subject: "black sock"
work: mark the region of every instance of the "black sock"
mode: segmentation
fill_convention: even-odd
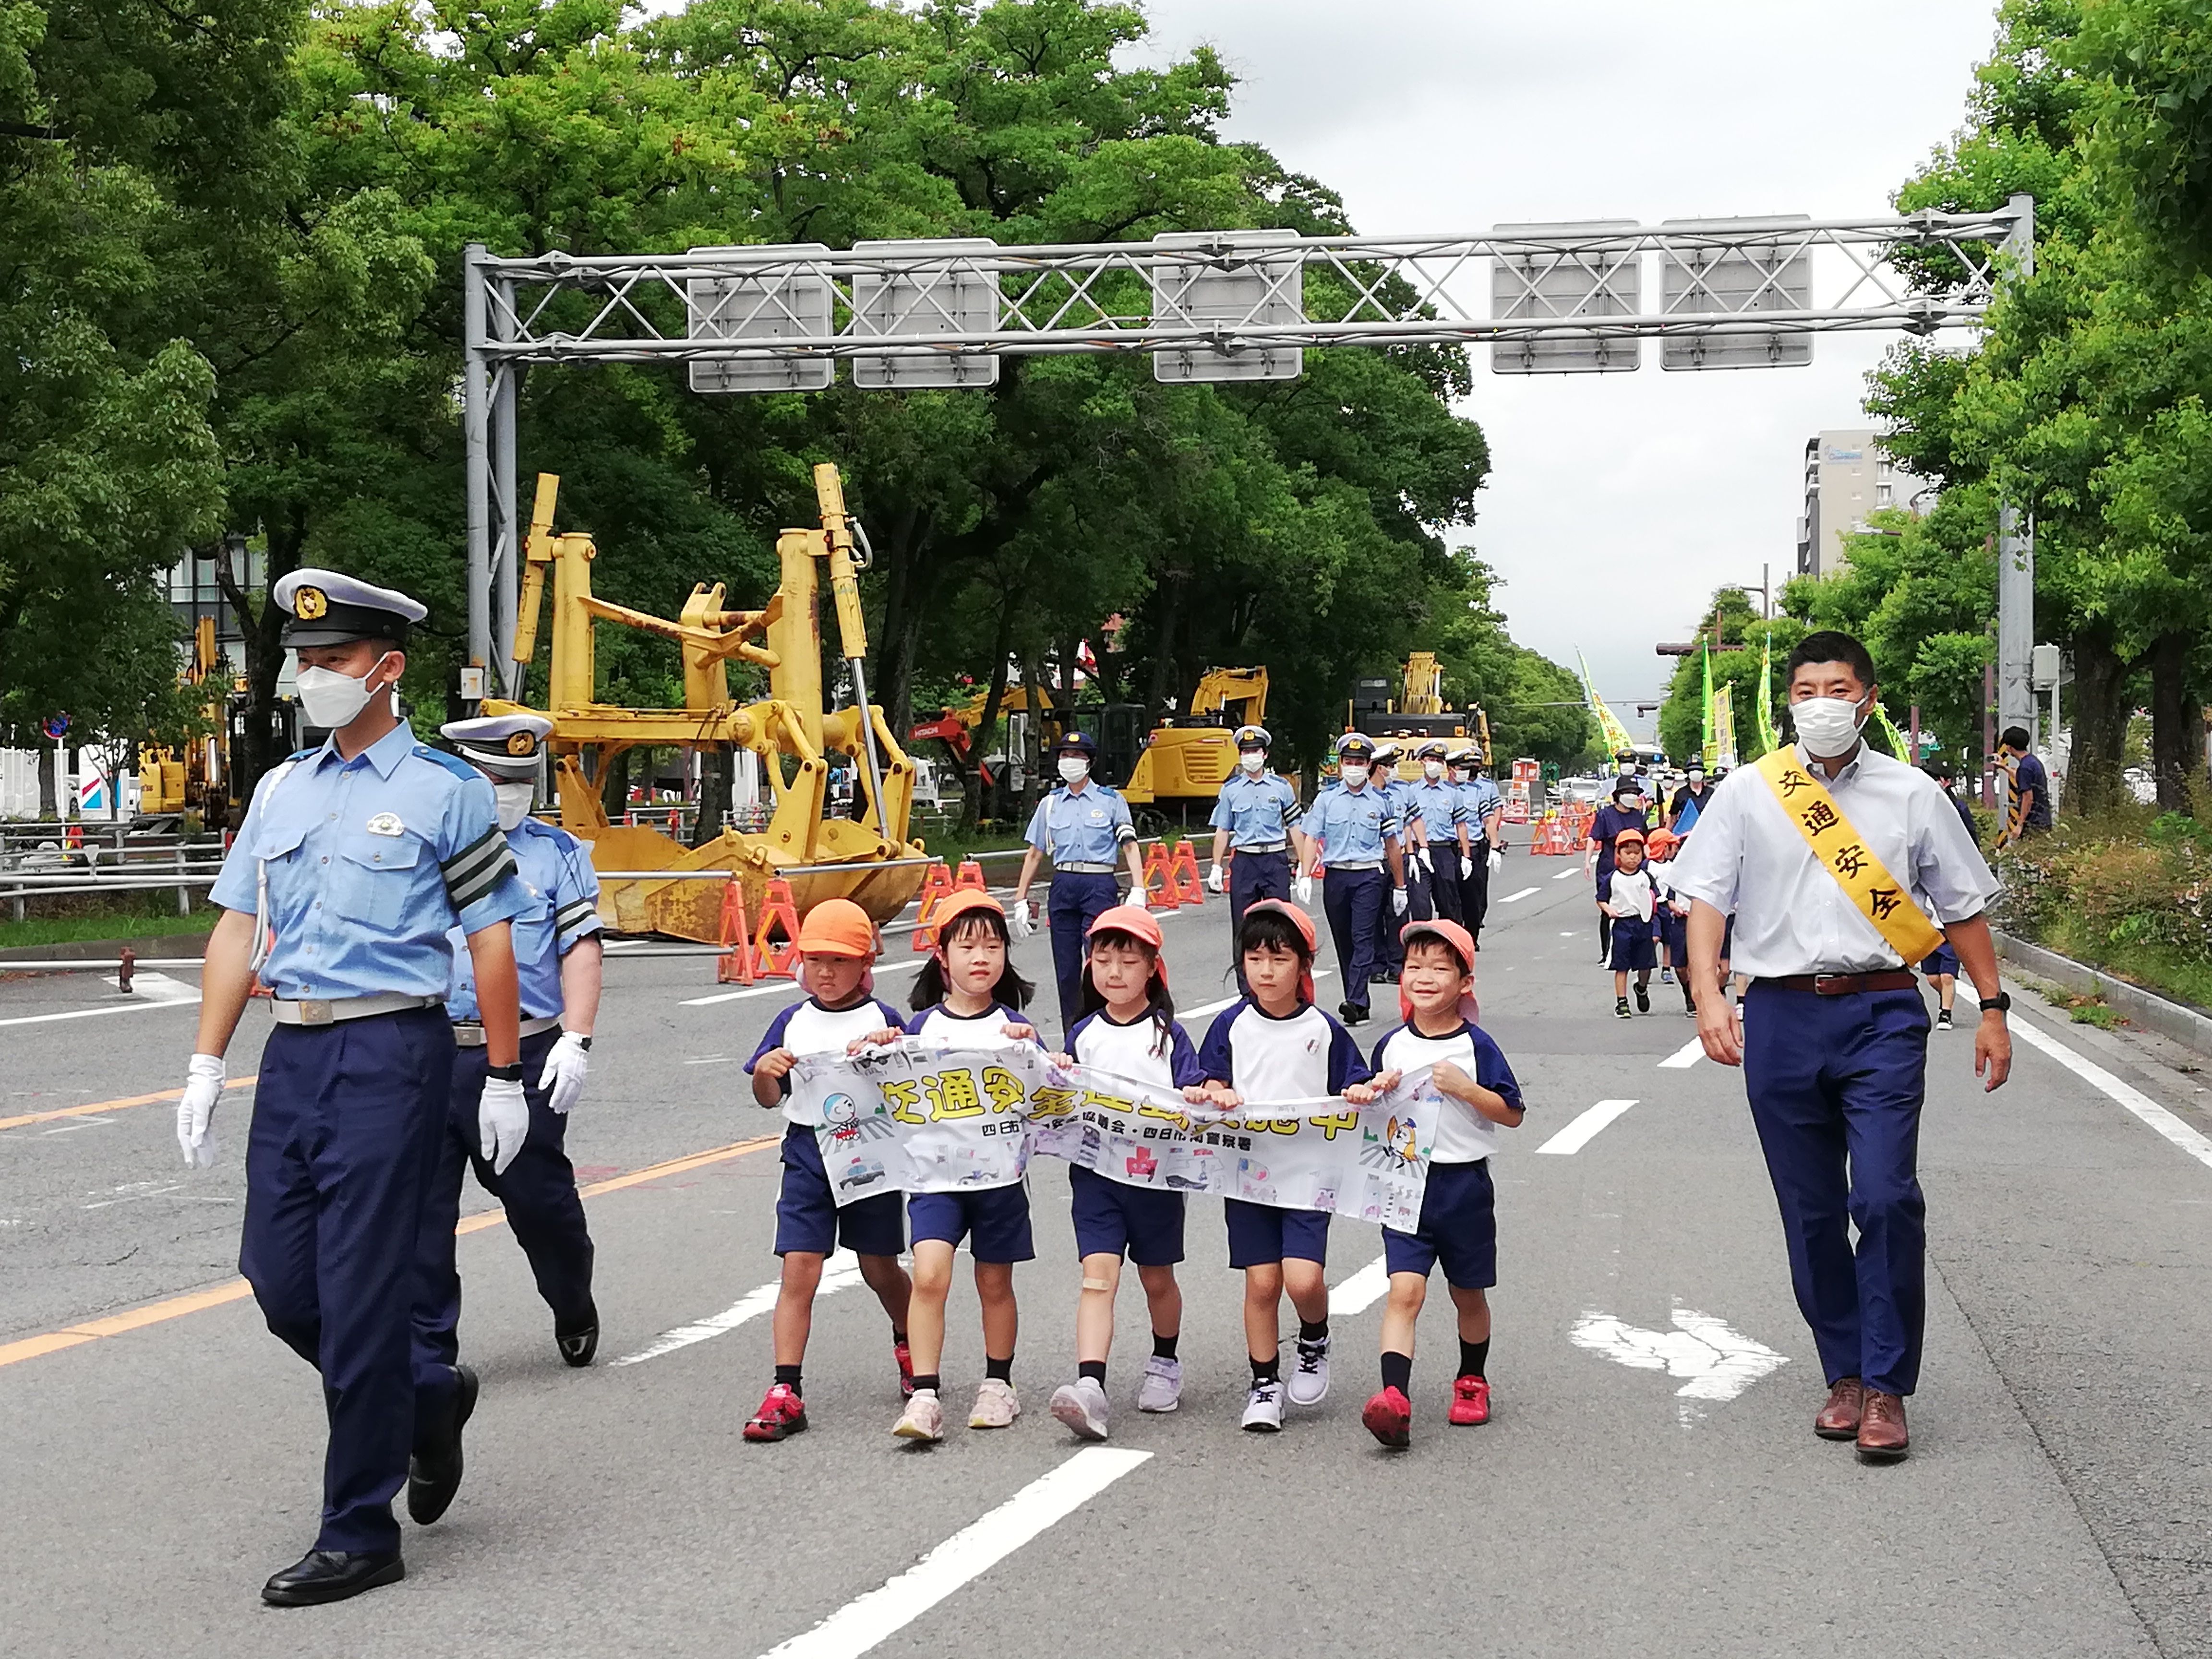
[[[1153,1333],[1153,1357],[1168,1359],[1176,1359],[1179,1334],[1165,1335]]]
[[[1330,1334],[1327,1318],[1318,1322],[1309,1322],[1300,1317],[1299,1340],[1310,1343],[1324,1340]]]
[[[1395,1388],[1403,1393],[1409,1394],[1413,1360],[1411,1355],[1387,1351],[1381,1354],[1382,1381],[1385,1389]]]
[[[1279,1355],[1272,1355],[1264,1359],[1254,1358],[1249,1359],[1253,1381],[1255,1385],[1262,1382],[1279,1381]]]
[[[1479,1342],[1471,1342],[1463,1338],[1460,1341],[1460,1357],[1459,1375],[1465,1376],[1484,1376],[1490,1342],[1487,1338]]]
[[[1079,1378],[1088,1378],[1097,1381],[1103,1386],[1106,1381],[1107,1362],[1103,1360],[1079,1362]]]
[[[778,1364],[775,1366],[774,1382],[787,1385],[795,1393],[803,1392],[801,1386],[802,1366],[796,1364]]]
[[[894,1327],[892,1334],[895,1346],[906,1345],[908,1341],[907,1332]]]
[[[1002,1359],[987,1358],[986,1375],[988,1379],[994,1379],[1010,1383],[1013,1357],[1010,1355]]]
[[[939,1391],[940,1385],[940,1375],[937,1373],[921,1374],[916,1372],[913,1379],[915,1389],[917,1393],[926,1389],[933,1393]]]

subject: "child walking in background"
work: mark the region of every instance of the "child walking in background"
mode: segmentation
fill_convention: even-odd
[[[1057,1389],[1050,1400],[1051,1414],[1080,1438],[1103,1442],[1108,1436],[1107,1364],[1113,1339],[1115,1303],[1125,1255],[1136,1264],[1150,1312],[1152,1346],[1136,1400],[1141,1412],[1169,1413],[1178,1407],[1182,1376],[1177,1349],[1183,1301],[1174,1267],[1184,1256],[1185,1195],[1178,1191],[1133,1187],[1075,1164],[1069,1167],[1073,1218],[1082,1276],[1076,1323],[1079,1379]],[[1146,911],[1125,905],[1105,911],[1091,923],[1080,988],[1082,1014],[1070,1031],[1069,1049],[1059,1060],[1204,1098],[1202,1070],[1184,1029],[1174,1018],[1158,923]]]
[[[1277,1103],[1338,1095],[1354,1104],[1370,1103],[1380,1091],[1366,1085],[1370,1070],[1342,1024],[1313,1004],[1314,924],[1303,910],[1273,899],[1247,908],[1238,940],[1248,995],[1215,1019],[1199,1054],[1211,1098],[1230,1111],[1248,1101]],[[1296,1365],[1287,1389],[1291,1403],[1310,1407],[1325,1399],[1329,1385],[1328,1292],[1324,1273],[1330,1214],[1224,1199],[1231,1266],[1245,1272],[1244,1322],[1252,1378],[1241,1426],[1255,1432],[1279,1432],[1285,1390],[1280,1370],[1280,1304],[1286,1291],[1299,1318]]]
[[[1653,922],[1656,905],[1651,877],[1643,866],[1646,840],[1642,831],[1626,828],[1618,834],[1614,844],[1615,869],[1599,885],[1601,907],[1612,920],[1611,963],[1616,991],[1616,1017],[1625,1019],[1632,1018],[1628,1000],[1630,971],[1636,972],[1635,994],[1638,1012],[1650,1012],[1649,980],[1656,961]]]
[[[908,1323],[915,1370],[913,1394],[892,1432],[902,1438],[935,1443],[944,1435],[939,1372],[956,1248],[964,1237],[969,1243],[981,1313],[986,1370],[969,1422],[974,1430],[1010,1426],[1021,1411],[1011,1376],[1018,1325],[1012,1266],[1035,1257],[1026,1182],[980,1190],[912,1194],[907,1205],[913,1237],[913,1292]],[[935,949],[917,975],[907,1035],[954,1047],[1006,1047],[1036,1039],[1036,1031],[1021,1013],[1033,988],[1008,963],[1009,929],[1002,904],[987,893],[971,889],[952,894],[939,910]]]
[[[1431,1158],[1418,1227],[1411,1233],[1383,1229],[1389,1287],[1381,1333],[1382,1387],[1363,1409],[1363,1423],[1385,1447],[1402,1448],[1409,1443],[1411,1375],[1417,1318],[1425,1303],[1431,1269],[1441,1263],[1457,1317],[1459,1359],[1447,1421],[1460,1427],[1486,1423],[1492,1406],[1486,1368],[1492,1328],[1486,1291],[1497,1282],[1494,1189],[1487,1161],[1498,1141],[1498,1126],[1517,1127],[1524,1116],[1521,1091],[1496,1042],[1475,1024],[1474,939],[1457,923],[1437,921],[1409,925],[1402,933],[1406,960],[1398,988],[1406,1024],[1382,1040],[1374,1051],[1375,1087],[1388,1091],[1407,1073],[1427,1065],[1444,1104],[1432,1145]]]
[[[1654,923],[1659,943],[1662,983],[1671,979],[1682,992],[1686,1013],[1694,1018],[1695,1003],[1687,963],[1686,921],[1689,901],[1674,892],[1671,878],[1674,855],[1681,844],[1680,839],[1664,830],[1653,831],[1649,839],[1649,859],[1645,866],[1653,884],[1655,905]]]
[[[905,1245],[905,1221],[898,1193],[884,1193],[837,1206],[813,1129],[788,1109],[788,1073],[801,1054],[847,1053],[859,1042],[896,1035],[901,1016],[870,994],[866,981],[877,955],[873,923],[857,903],[835,898],[811,908],[796,939],[808,995],[775,1016],[747,1066],[756,1102],[765,1107],[784,1106],[787,1121],[781,1151],[782,1180],[776,1211],[775,1252],[781,1260],[781,1282],[772,1323],[774,1381],[758,1411],[743,1427],[746,1440],[772,1443],[807,1430],[801,1372],[815,1298],[826,1258],[840,1243],[856,1252],[862,1277],[889,1315],[902,1393],[913,1387],[907,1325],[911,1286],[898,1258]]]

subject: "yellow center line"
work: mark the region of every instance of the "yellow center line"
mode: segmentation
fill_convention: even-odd
[[[155,1302],[135,1310],[0,1345],[0,1368],[246,1298],[252,1292],[248,1282],[240,1277],[209,1288]],[[587,1198],[636,1187],[660,1179],[739,1158],[781,1143],[781,1134],[756,1138],[673,1159],[580,1187],[580,1195]],[[495,1209],[461,1218],[456,1236],[466,1235],[501,1224],[506,1218],[503,1210]],[[178,1092],[146,1097],[145,1101],[174,1097]],[[253,1082],[249,1077],[230,1085],[240,1086]],[[112,1106],[142,1103],[107,1103]]]
[[[152,1103],[179,1100],[184,1090],[179,1088],[73,1107],[47,1110],[0,1120],[0,1131],[71,1117],[101,1115],[112,1111]],[[226,1090],[246,1089],[255,1085],[258,1076],[251,1075],[225,1082]]]

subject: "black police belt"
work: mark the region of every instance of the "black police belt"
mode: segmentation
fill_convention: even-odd
[[[461,1048],[485,1047],[488,1040],[485,1029],[480,1021],[454,1021],[453,1030],[456,1045]],[[523,1019],[520,1024],[519,1036],[526,1038],[553,1030],[560,1024],[559,1016]]]
[[[1235,853],[1260,855],[1279,854],[1288,851],[1288,842],[1284,840],[1262,844],[1237,847],[1232,849]]]
[[[272,1009],[276,1023],[293,1025],[321,1026],[392,1013],[442,1006],[443,997],[387,994],[336,1000],[273,1000]]]
[[[1060,873],[1112,874],[1120,867],[1113,862],[1076,861],[1062,861],[1055,860],[1054,865],[1054,872]]]

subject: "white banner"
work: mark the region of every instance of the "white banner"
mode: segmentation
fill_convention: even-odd
[[[803,1056],[789,1075],[793,1103],[813,1121],[834,1195],[840,1205],[885,1190],[931,1192],[1006,1186],[1020,1180],[1032,1155],[1054,1156],[1127,1185],[1221,1195],[1284,1208],[1324,1210],[1411,1231],[1418,1224],[1436,1124],[1443,1103],[1425,1069],[1408,1074],[1391,1093],[1364,1108],[1334,1098],[1244,1104],[1231,1115],[1186,1103],[1178,1091],[1083,1067],[1057,1068],[1037,1046],[957,1050],[902,1041],[854,1057]]]

